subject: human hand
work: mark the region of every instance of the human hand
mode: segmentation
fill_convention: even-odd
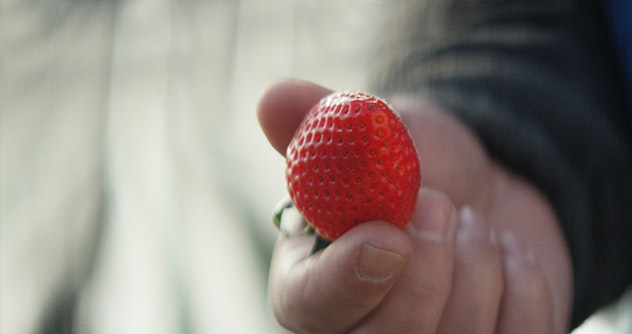
[[[491,161],[475,137],[456,120],[446,114],[408,99],[393,97],[390,101],[407,125],[419,151],[424,187],[438,190],[423,189],[420,193],[415,213],[408,227],[403,231],[383,222],[369,222],[352,229],[326,249],[309,257],[314,237],[280,237],[274,253],[270,276],[270,298],[278,320],[285,326],[297,332],[458,333],[524,332],[541,333],[566,331],[570,301],[570,261],[553,212],[537,189]],[[329,90],[306,82],[287,81],[273,87],[263,96],[258,114],[261,125],[272,145],[282,154],[304,115]]]

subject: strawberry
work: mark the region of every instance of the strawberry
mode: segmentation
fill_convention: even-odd
[[[359,223],[372,220],[383,220],[403,228],[412,215],[421,179],[421,174],[416,150],[407,130],[396,114],[379,98],[360,92],[336,92],[324,98],[312,108],[301,123],[288,147],[286,155],[286,177],[290,198],[296,207],[318,235],[328,240],[334,240]]]

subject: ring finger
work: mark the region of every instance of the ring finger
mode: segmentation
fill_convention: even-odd
[[[457,231],[455,250],[455,266],[452,291],[442,318],[439,333],[490,333],[494,332],[503,286],[503,273],[501,253],[495,239],[494,230],[487,223],[482,216],[468,207],[464,207],[459,213],[459,227]]]

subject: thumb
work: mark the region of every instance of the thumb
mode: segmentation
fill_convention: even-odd
[[[277,244],[273,257],[270,280],[270,296],[273,308],[280,323],[289,329],[301,332],[341,332],[348,329],[374,309],[390,290],[404,268],[412,251],[411,241],[404,232],[388,223],[380,222],[367,222],[352,229],[334,242],[327,248],[311,257],[304,257],[309,253],[313,239],[304,237],[290,238],[281,237]]]

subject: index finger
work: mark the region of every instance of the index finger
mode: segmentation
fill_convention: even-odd
[[[284,156],[287,147],[297,129],[304,117],[312,107],[325,96],[331,93],[331,90],[309,82],[297,80],[289,79],[280,82],[270,87],[263,95],[259,103],[257,113],[258,120],[262,129],[272,146],[280,153]]]

